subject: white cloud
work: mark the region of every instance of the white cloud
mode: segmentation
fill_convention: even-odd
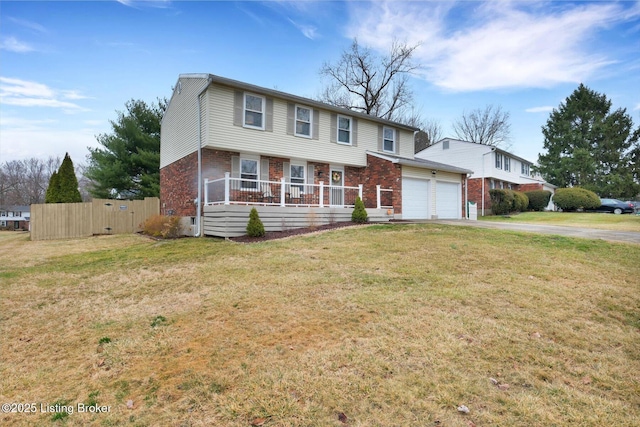
[[[14,17],[9,17],[8,19],[12,22],[26,28],[38,33],[48,33],[47,29],[43,26],[35,22],[25,20],[16,18]]]
[[[318,37],[317,36],[317,28],[313,26],[309,25],[300,24],[296,22],[289,18],[289,22],[293,24],[299,31],[301,31],[304,36],[312,40],[313,40]]]
[[[550,106],[542,106],[538,107],[534,107],[526,109],[525,112],[530,113],[551,112],[556,107]]]
[[[7,105],[11,105],[23,107],[39,107],[60,108],[67,112],[74,112],[86,110],[75,103],[62,100],[59,98],[77,100],[87,98],[76,91],[71,90],[63,91],[55,90],[44,84],[35,82],[12,78],[0,77],[0,103]]]
[[[639,103],[632,109],[635,111],[636,111],[640,110],[640,103]]]
[[[26,43],[21,41],[14,37],[4,37],[0,42],[0,50],[4,50],[12,52],[21,53],[25,53],[35,51],[35,49],[30,45]]]
[[[548,3],[495,1],[483,2],[430,2],[398,3],[394,2],[354,4],[348,35],[375,48],[386,50],[394,38],[413,44],[420,43],[414,58],[424,67],[423,78],[442,88],[454,91],[466,91],[520,87],[550,87],[558,83],[583,81],[616,61],[607,57],[608,52],[594,53],[589,51],[589,39],[599,30],[634,15],[630,13],[624,14],[622,5],[615,3],[589,3],[576,6],[567,4],[550,8]]]

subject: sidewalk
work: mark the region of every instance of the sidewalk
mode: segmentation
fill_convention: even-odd
[[[640,232],[629,232],[584,228],[545,225],[518,223],[514,223],[461,220],[428,220],[424,223],[434,223],[450,225],[466,226],[526,232],[559,235],[563,236],[593,239],[600,239],[608,241],[628,243],[640,244]]]

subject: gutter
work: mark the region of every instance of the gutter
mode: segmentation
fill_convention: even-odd
[[[197,96],[197,101],[198,107],[197,111],[198,117],[198,151],[197,149],[198,157],[197,183],[196,216],[196,224],[195,222],[196,229],[194,237],[200,237],[201,231],[202,187],[202,132],[201,125],[202,127],[201,118],[201,97],[209,87],[212,81],[212,76],[208,74],[207,81]]]

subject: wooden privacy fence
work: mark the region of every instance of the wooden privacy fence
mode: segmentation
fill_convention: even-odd
[[[30,220],[31,234],[31,240],[48,240],[85,237],[103,234],[123,234],[141,231],[140,225],[151,216],[159,214],[159,199],[155,197],[142,200],[121,200],[95,199],[91,202],[83,203],[37,204],[31,205],[31,216]]]

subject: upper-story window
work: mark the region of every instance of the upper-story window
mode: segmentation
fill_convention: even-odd
[[[530,174],[530,165],[525,163],[521,163],[521,173],[526,176],[529,176]]]
[[[508,156],[504,156],[504,170],[508,172],[510,171],[510,158]]]
[[[498,169],[502,169],[503,155],[498,153],[496,153],[495,156],[495,167]]]
[[[394,128],[383,127],[383,151],[388,152],[395,152],[396,142],[396,133]]]
[[[244,126],[260,129],[264,129],[264,122],[265,98],[261,96],[249,94],[244,94]]]
[[[448,150],[449,148],[449,140],[445,140],[444,142],[443,140],[443,150]]]
[[[297,136],[312,137],[312,116],[313,118],[312,110],[309,108],[301,106],[296,106],[295,111],[295,135]]]
[[[338,125],[337,128],[337,142],[339,143],[351,145],[352,141],[352,119],[349,117],[338,115],[337,118]]]

